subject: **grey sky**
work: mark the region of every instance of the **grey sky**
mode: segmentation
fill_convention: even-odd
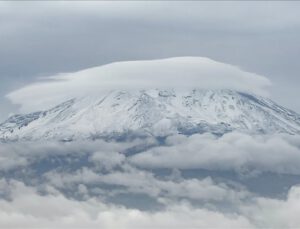
[[[273,83],[271,91],[272,98],[279,103],[300,113],[299,92],[300,79],[298,75],[300,68],[299,62],[300,52],[300,2],[152,2],[53,2],[0,2],[0,120],[5,119],[9,113],[17,112],[17,107],[12,105],[4,97],[7,93],[35,80],[39,77],[64,72],[70,72],[121,60],[154,59],[177,56],[204,56],[222,62],[238,66],[245,70],[267,76]]]

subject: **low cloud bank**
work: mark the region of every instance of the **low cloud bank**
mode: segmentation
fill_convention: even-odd
[[[156,145],[155,139],[146,139],[127,142],[84,141],[63,143],[49,142],[32,144],[26,143],[0,143],[0,171],[2,178],[0,182],[0,228],[145,228],[271,228],[291,228],[300,225],[298,214],[300,210],[300,171],[300,136],[283,135],[261,136],[251,136],[240,133],[228,133],[220,138],[209,134],[186,136],[178,135],[167,137],[164,146]],[[282,184],[284,191],[278,191],[280,198],[270,194],[263,195],[250,189],[248,185],[232,178],[214,176],[213,172],[227,170],[243,174],[258,174],[262,172],[290,175],[294,180],[291,185]],[[184,176],[185,169],[201,168],[212,172],[193,177]],[[128,149],[146,143],[152,146],[133,155],[128,154]],[[142,207],[131,205],[142,200],[147,202],[141,202]],[[167,174],[160,170],[168,167]],[[267,176],[265,182],[271,182]]]
[[[128,89],[169,88],[179,88],[188,89],[192,88],[209,89],[229,89],[253,93],[265,96],[267,95],[266,89],[270,86],[270,82],[266,77],[252,73],[244,71],[235,66],[215,61],[208,58],[200,57],[178,57],[166,59],[156,60],[119,62],[92,68],[72,73],[66,73],[53,76],[47,78],[42,81],[34,83],[12,92],[7,95],[12,103],[21,105],[21,110],[24,112],[36,111],[54,106],[68,99],[89,95],[101,95],[109,90]]]
[[[67,143],[52,141],[26,142],[22,142],[0,143],[0,171],[7,171],[13,169],[17,169],[21,167],[28,167],[32,164],[44,159],[49,158],[62,157],[64,156],[72,158],[72,157],[77,158],[81,156],[92,155],[91,160],[101,163],[99,160],[106,160],[106,166],[109,166],[109,163],[114,163],[112,156],[114,152],[121,152],[131,147],[142,144],[155,144],[155,139],[150,139],[145,140],[136,140],[129,142],[108,142],[100,140],[94,141],[79,141]],[[102,159],[98,158],[102,156]],[[110,157],[107,156],[109,153]],[[103,153],[100,155],[98,154]]]
[[[198,169],[219,170],[217,171],[229,170],[233,170],[237,172],[245,173],[253,171],[262,172],[272,172],[280,174],[289,174],[300,175],[300,137],[296,135],[289,135],[285,134],[253,136],[237,132],[231,132],[220,137],[210,134],[197,134],[190,136],[178,135],[174,135],[167,138],[163,146],[158,143],[154,138],[143,139],[139,139],[129,142],[108,142],[100,140],[94,141],[82,141],[65,143],[59,142],[36,142],[34,145],[29,142],[13,143],[1,143],[0,154],[0,170],[7,170],[16,168],[22,166],[28,166],[35,162],[48,157],[53,157],[66,156],[75,157],[86,156],[88,162],[93,164],[98,167],[102,167],[107,170],[111,170],[118,164],[127,164],[141,168]],[[144,145],[139,153],[126,156],[126,152],[130,152],[130,148],[134,148]]]
[[[146,212],[135,209],[128,209],[120,206],[108,205],[96,199],[89,199],[85,201],[79,201],[68,199],[60,194],[56,193],[41,196],[32,188],[25,186],[22,182],[13,181],[6,185],[13,189],[12,197],[13,201],[0,200],[0,224],[1,228],[100,228],[186,228],[203,227],[224,228],[224,226],[230,228],[252,227],[246,218],[238,215],[226,216],[221,213],[204,209],[196,209],[192,207],[187,203],[173,204],[163,211],[153,212]]]
[[[252,136],[234,132],[226,134],[219,138],[210,134],[196,134],[189,137],[181,135],[172,136],[167,139],[167,146],[161,146],[150,149],[145,152],[133,156],[128,160],[136,166],[147,168],[167,168],[190,169],[201,168],[211,170],[232,170],[243,173],[251,172],[269,172],[300,175],[300,157],[299,136],[277,135]]]
[[[240,211],[233,213],[223,213],[217,209],[209,210],[204,207],[196,208],[192,206],[187,202],[171,202],[166,209],[153,212],[143,211],[135,209],[131,209],[116,205],[106,204],[95,198],[91,198],[81,201],[66,198],[53,188],[48,187],[48,192],[45,196],[40,194],[32,187],[27,186],[21,182],[13,180],[8,182],[2,179],[0,183],[1,188],[5,187],[6,191],[10,193],[10,200],[0,199],[0,228],[106,228],[209,228],[295,228],[300,224],[300,220],[298,216],[300,209],[300,188],[296,186],[292,187],[285,200],[279,200],[266,198],[254,197],[250,203],[235,203]]]

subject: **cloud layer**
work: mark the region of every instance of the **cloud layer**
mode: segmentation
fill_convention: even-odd
[[[119,206],[108,205],[94,198],[91,198],[85,201],[79,201],[68,199],[60,194],[52,190],[46,195],[40,195],[34,188],[26,186],[22,182],[14,181],[7,182],[1,179],[0,184],[10,191],[12,201],[0,200],[0,226],[3,228],[100,228],[108,229],[119,228],[194,228],[205,228],[209,227],[218,228],[253,228],[245,217],[238,215],[225,215],[219,212],[212,211],[205,209],[195,209],[187,203],[180,203],[171,205],[163,211],[153,212],[146,212],[135,209],[129,209]]]
[[[1,179],[0,184],[1,188],[6,190],[10,195],[11,200],[0,199],[0,226],[4,228],[96,228],[100,227],[104,229],[115,228],[207,228],[296,228],[300,223],[298,215],[300,203],[300,189],[297,185],[290,189],[285,199],[281,200],[268,198],[254,197],[250,202],[242,203],[235,203],[240,212],[232,213],[225,213],[216,209],[209,210],[205,206],[197,208],[193,207],[187,202],[172,202],[163,210],[152,212],[126,208],[116,205],[106,204],[95,198],[89,198],[83,201],[79,201],[67,198],[52,188],[48,186],[48,193],[43,195],[37,192],[35,188],[27,186],[23,183],[15,180],[7,181]]]
[[[227,64],[217,62],[207,58],[199,57],[178,57],[174,58],[146,61],[137,61],[119,62],[83,70],[78,72],[61,74],[46,78],[42,81],[31,84],[8,94],[7,97],[15,104],[21,105],[22,111],[30,111],[48,108],[71,98],[87,95],[98,95],[110,90],[121,89],[136,89],[159,88],[179,88],[224,89],[231,89],[241,91],[250,92],[261,95],[267,95],[267,89],[271,82],[263,76],[243,71],[237,67]]]
[[[245,172],[258,171],[292,174],[300,175],[300,149],[296,142],[300,140],[298,136],[289,136],[284,137],[280,135],[266,136],[251,136],[244,134],[232,132],[225,135],[219,138],[210,134],[196,134],[189,137],[180,135],[176,136],[171,136],[166,140],[169,145],[157,147],[136,155],[130,158],[131,162],[138,166],[149,168],[174,168],[183,169],[196,168],[212,170],[234,170],[241,173]]]
[[[219,138],[209,134],[186,136],[178,135],[167,138],[163,147],[152,138],[125,142],[88,141],[61,143],[55,142],[25,143],[1,143],[0,154],[0,227],[7,228],[121,228],[208,228],[238,228],[295,227],[300,224],[298,215],[300,203],[299,195],[300,173],[300,151],[299,136],[284,135],[262,136],[250,136],[239,133],[229,133]],[[268,188],[264,195],[246,182],[257,179],[256,188]],[[243,178],[237,179],[232,176],[223,176],[228,171]],[[148,146],[146,150],[140,147],[146,142]],[[280,183],[282,176],[286,182]],[[130,150],[140,148],[138,152]],[[207,171],[202,174],[199,169]],[[276,191],[276,196],[270,193]]]

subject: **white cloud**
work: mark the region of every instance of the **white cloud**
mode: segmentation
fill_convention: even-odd
[[[103,151],[99,151],[94,153],[89,157],[89,161],[93,162],[98,167],[103,168],[107,170],[110,170],[115,167],[122,164],[125,160],[125,155],[118,152],[113,152],[109,151],[107,152]]]
[[[2,181],[6,187],[11,188],[11,201],[0,199],[0,227],[3,228],[140,228],[205,228],[209,227],[218,228],[222,228],[226,227],[231,228],[251,228],[252,226],[245,217],[235,214],[225,215],[219,212],[211,211],[204,209],[197,209],[192,207],[187,203],[172,204],[164,210],[153,212],[142,211],[135,209],[128,209],[123,207],[105,204],[98,200],[93,198],[83,201],[79,201],[68,199],[58,193],[54,194],[40,195],[36,192],[34,188],[28,187],[21,182],[15,181],[6,182]]]
[[[255,222],[261,228],[298,228],[300,224],[299,211],[300,213],[300,186],[294,186],[290,188],[290,189],[287,195],[286,199],[282,200],[276,199],[264,198],[260,197],[255,199],[253,203],[249,205],[242,205],[241,209],[244,215],[248,215],[247,219],[248,218]]]
[[[10,194],[10,200],[0,199],[0,228],[7,228],[105,228],[199,228],[297,228],[300,223],[298,214],[300,210],[300,187],[294,186],[290,189],[286,198],[281,200],[268,198],[255,197],[250,201],[234,203],[239,210],[236,212],[232,212],[222,213],[219,209],[209,210],[204,206],[196,208],[192,206],[187,202],[170,202],[168,206],[163,210],[151,211],[143,211],[110,204],[106,204],[95,198],[90,198],[84,201],[69,199],[52,189],[47,194],[43,195],[39,194],[33,187],[26,186],[21,182],[13,180],[7,181],[2,179],[0,182],[1,189],[3,186]]]
[[[87,95],[101,95],[109,90],[120,89],[136,89],[159,88],[193,88],[216,89],[231,89],[241,91],[252,92],[261,95],[267,95],[266,89],[270,86],[270,81],[263,76],[243,71],[237,67],[227,64],[217,62],[207,58],[199,57],[178,57],[174,58],[146,61],[137,61],[119,62],[92,68],[72,73],[61,74],[50,77],[46,80],[34,83],[12,92],[7,95],[13,104],[21,104],[21,109],[26,112],[48,108],[71,98]]]
[[[29,164],[47,156],[55,158],[61,155],[67,155],[79,158],[85,151],[87,157],[94,165],[88,167],[84,165],[73,170],[66,163],[61,167],[55,167],[48,172],[37,175],[42,179],[30,187],[12,178],[0,179],[0,228],[7,228],[148,228],[205,228],[209,227],[218,228],[291,228],[299,226],[300,186],[294,186],[288,191],[286,198],[280,199],[259,196],[247,190],[243,186],[232,185],[230,179],[221,181],[214,178],[207,177],[202,179],[188,178],[175,171],[173,175],[159,176],[152,171],[134,167],[131,163],[143,167],[194,168],[205,168],[213,170],[233,169],[238,171],[249,168],[255,170],[299,174],[299,136],[280,135],[268,136],[250,136],[238,133],[229,133],[220,138],[207,134],[188,137],[182,136],[174,136],[167,138],[165,147],[155,147],[132,157],[128,157],[118,152],[130,147],[134,143],[108,143],[103,141],[71,143],[43,143],[32,145],[14,143],[10,145],[2,144],[0,148],[0,156],[7,158],[1,161],[1,170],[19,168],[23,166],[31,169],[28,174],[32,177],[34,168]],[[115,197],[119,194],[128,194],[132,196],[145,194],[165,207],[149,211],[134,209],[120,205],[113,204],[108,200]],[[84,199],[79,200],[73,199],[65,193],[60,192],[60,190],[68,190]],[[102,183],[105,187],[110,185],[115,188],[109,190],[100,188]],[[106,163],[106,170],[103,174],[100,170]],[[7,163],[7,160],[15,161],[15,165]],[[26,162],[19,163],[18,158]],[[96,186],[99,192],[93,192]],[[35,177],[29,179],[34,181]]]
[[[165,178],[161,179],[156,177],[152,173],[141,170],[135,168],[127,167],[127,170],[123,171],[115,171],[105,174],[98,173],[88,168],[84,168],[71,173],[52,171],[44,175],[48,183],[58,188],[74,187],[74,184],[95,185],[107,184],[116,187],[120,186],[125,188],[111,190],[109,193],[103,193],[103,198],[105,194],[112,195],[119,192],[131,194],[145,194],[158,200],[178,199],[183,198],[206,201],[210,201],[235,202],[247,197],[250,195],[246,190],[237,190],[229,188],[225,183],[218,183],[209,177],[201,179],[182,179],[176,180]]]
[[[136,166],[150,168],[178,168],[182,169],[197,168],[212,170],[234,170],[238,172],[245,173],[256,171],[264,171],[287,174],[300,174],[300,150],[296,143],[296,138],[299,143],[299,136],[277,135],[267,136],[251,136],[240,133],[229,133],[219,138],[210,134],[193,135],[189,137],[182,136],[179,138],[176,136],[169,137],[167,140],[167,146],[161,146],[153,148],[143,153],[132,156],[129,160]]]
[[[133,146],[140,144],[140,140],[136,140],[131,142],[107,142],[100,140],[94,141],[78,141],[69,143],[55,142],[50,141],[46,142],[40,141],[33,144],[26,142],[0,143],[0,171],[12,169],[16,169],[22,167],[27,167],[31,164],[48,157],[65,156],[73,156],[75,159],[83,155],[90,155],[90,160],[93,160],[96,164],[100,156],[105,157],[103,154],[107,154],[116,157],[112,158],[106,158],[106,163],[111,159],[110,166],[112,166],[120,160],[120,163],[123,157],[117,153]]]

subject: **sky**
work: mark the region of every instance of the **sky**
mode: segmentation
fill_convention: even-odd
[[[298,15],[300,8],[300,2],[249,2],[185,2],[170,2],[164,1],[140,2],[136,1],[128,2],[123,1],[103,2],[70,2],[50,1],[32,2],[0,2],[0,11],[0,121],[5,119],[9,114],[21,112],[20,107],[12,104],[6,95],[42,78],[68,72],[73,72],[118,61],[146,60],[185,56],[195,56],[206,57],[219,62],[239,67],[244,71],[253,73],[267,77],[271,82],[270,94],[271,98],[280,104],[300,113],[299,88],[300,79],[298,75],[300,67],[298,63],[300,52],[300,19]]]

